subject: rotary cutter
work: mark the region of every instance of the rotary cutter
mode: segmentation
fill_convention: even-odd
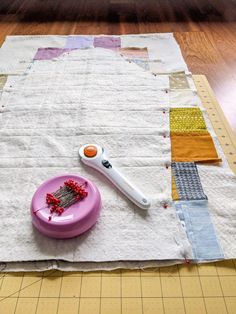
[[[106,176],[120,191],[124,194],[135,204],[139,207],[143,209],[148,209],[150,205],[150,202],[142,192],[136,187],[126,178],[120,173],[118,169],[113,166],[109,160],[104,149],[100,146],[95,144],[86,144],[81,147],[79,151],[79,155],[82,162],[91,167],[94,168]]]

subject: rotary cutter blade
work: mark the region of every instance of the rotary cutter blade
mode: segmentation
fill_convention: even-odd
[[[114,185],[134,203],[139,207],[143,209],[148,209],[150,206],[150,202],[142,192],[129,181],[126,177],[121,174],[117,168],[112,165],[107,156],[104,149],[100,146],[96,144],[86,144],[81,147],[79,151],[79,155],[82,162],[91,167],[94,168],[106,176]]]

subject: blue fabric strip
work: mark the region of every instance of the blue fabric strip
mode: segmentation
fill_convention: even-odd
[[[183,226],[185,229],[189,240],[192,246],[193,251],[195,259],[199,261],[210,260],[223,259],[224,255],[217,238],[213,224],[209,213],[207,201],[203,200],[198,201],[176,201],[175,204],[176,210]]]

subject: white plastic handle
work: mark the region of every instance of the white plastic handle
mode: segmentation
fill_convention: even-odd
[[[148,209],[150,206],[150,202],[142,192],[136,187],[124,176],[120,173],[118,169],[113,166],[110,162],[103,148],[98,145],[94,144],[86,144],[80,148],[79,153],[82,162],[89,166],[94,168],[106,176],[114,185],[134,203],[139,207],[143,209]],[[93,156],[86,156],[86,149],[89,147],[95,148],[97,154]]]

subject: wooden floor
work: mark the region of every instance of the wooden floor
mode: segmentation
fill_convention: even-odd
[[[202,74],[206,75],[226,116],[236,133],[236,0],[14,0],[0,0],[0,44],[6,35],[45,34],[118,34],[164,32],[174,32],[190,70],[195,74]]]

